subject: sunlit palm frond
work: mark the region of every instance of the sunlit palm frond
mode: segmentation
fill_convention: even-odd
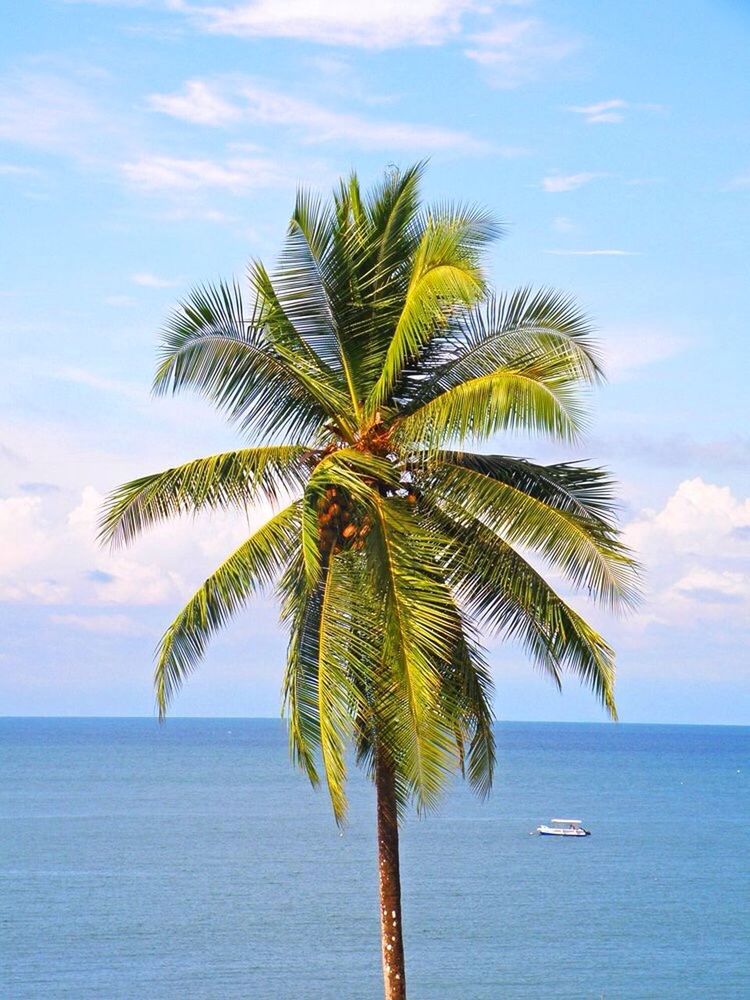
[[[281,603],[281,619],[289,631],[289,643],[283,685],[283,713],[287,720],[291,758],[306,774],[314,786],[320,782],[316,757],[320,747],[320,724],[317,691],[321,596],[321,580],[309,584],[302,552],[299,547],[279,580],[278,593]]]
[[[500,296],[490,295],[475,308],[457,314],[446,327],[430,340],[411,367],[407,365],[393,393],[401,402],[402,412],[410,412],[463,383],[501,371],[529,368],[540,362],[555,363],[559,379],[564,375],[570,384],[577,384],[580,389],[601,379],[602,375],[598,353],[591,335],[591,325],[574,301],[563,293],[550,289],[533,290],[522,288]]]
[[[461,383],[402,417],[395,414],[396,440],[418,442],[423,448],[431,449],[468,439],[474,445],[485,441],[500,430],[508,430],[542,434],[556,439],[575,440],[582,426],[583,415],[577,386],[571,384],[566,375],[552,359],[540,359],[538,363],[514,370],[506,369]]]
[[[387,400],[404,367],[416,357],[429,339],[445,326],[450,316],[460,307],[469,307],[479,300],[485,289],[485,279],[477,253],[462,228],[434,216],[425,228],[412,260],[408,285],[399,308],[398,318],[383,359],[381,375],[370,393],[368,407],[373,411]]]
[[[262,500],[276,503],[283,495],[303,489],[310,472],[304,461],[310,450],[301,446],[271,446],[238,450],[194,460],[183,465],[134,480],[117,488],[106,499],[100,521],[100,540],[115,545],[128,544],[143,531],[154,524],[185,513],[232,508],[246,509]]]
[[[504,482],[549,505],[595,522],[599,521],[606,532],[616,531],[615,512],[617,505],[614,481],[606,470],[571,462],[542,465],[523,459],[502,455],[490,455],[465,452],[437,452],[434,456],[435,463],[446,462],[471,469],[493,479]]]
[[[160,717],[164,716],[168,705],[188,674],[195,668],[202,657],[208,640],[242,608],[253,594],[274,584],[280,573],[293,557],[298,543],[300,508],[299,502],[295,502],[276,514],[252,535],[208,578],[176,617],[165,633],[158,647],[155,671],[155,690]]]
[[[498,480],[465,466],[444,462],[431,473],[435,502],[460,506],[511,544],[520,545],[540,554],[547,563],[563,573],[573,586],[583,588],[594,598],[611,607],[628,607],[637,599],[637,572],[632,556],[612,530],[606,530],[602,524],[546,503],[512,484]]]
[[[449,662],[461,636],[461,624],[437,563],[441,545],[439,537],[422,529],[403,501],[378,498],[374,500],[375,524],[368,540],[367,552],[378,592],[382,597],[385,612],[383,660],[405,697],[409,715],[402,725],[401,750],[404,771],[420,809],[435,805],[446,776],[456,765],[455,736],[452,723],[440,710],[441,691],[440,665]]]
[[[253,438],[271,433],[276,439],[308,440],[326,421],[346,412],[346,398],[332,379],[303,357],[282,356],[263,340],[262,310],[246,317],[238,288],[222,284],[195,290],[175,312],[166,327],[161,349],[161,359],[154,381],[154,391],[159,395],[191,388],[205,395]]]

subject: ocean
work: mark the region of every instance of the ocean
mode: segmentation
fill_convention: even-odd
[[[334,824],[324,791],[314,792],[289,762],[284,729],[278,720],[172,719],[164,727],[146,719],[2,719],[0,723],[0,996],[5,1000],[89,1000],[379,1000],[381,994],[372,788],[355,772],[350,783],[350,821],[342,836]],[[498,726],[499,769],[492,797],[481,803],[457,782],[436,814],[407,820],[401,838],[408,986],[411,1000],[639,999],[735,1000],[750,997],[750,728],[503,723]],[[559,815],[581,818],[593,836],[574,840],[528,836],[537,825]]]

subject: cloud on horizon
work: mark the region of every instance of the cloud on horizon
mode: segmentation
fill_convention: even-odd
[[[653,625],[668,625],[693,632],[713,625],[732,633],[747,632],[750,619],[750,498],[736,497],[729,488],[697,478],[682,481],[661,509],[644,511],[626,527],[626,540],[638,554],[646,568],[647,591],[645,604],[631,624],[631,628],[643,629]],[[738,612],[728,621],[726,614],[726,604],[737,605]]]

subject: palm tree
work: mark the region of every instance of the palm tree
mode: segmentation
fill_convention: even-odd
[[[366,195],[355,176],[341,182],[329,204],[306,192],[299,193],[276,272],[252,264],[248,304],[236,283],[200,287],[184,300],[166,326],[155,383],[158,394],[193,388],[208,397],[236,426],[248,445],[129,482],[109,495],[102,517],[102,538],[114,544],[129,543],[147,526],[179,514],[272,502],[275,512],[202,585],[169,626],[158,649],[154,683],[160,716],[201,657],[211,636],[263,588],[275,586],[290,639],[283,689],[292,756],[316,786],[324,776],[338,824],[346,819],[346,752],[350,745],[375,786],[383,964],[386,1000],[406,997],[399,869],[399,819],[410,804],[423,811],[434,807],[448,776],[458,768],[482,796],[490,790],[495,759],[491,677],[479,641],[480,630],[518,639],[558,686],[565,668],[579,675],[614,717],[614,656],[608,644],[558,594],[529,560],[531,556],[611,607],[630,603],[635,593],[635,564],[617,536],[611,479],[601,470],[574,464],[539,465],[523,459],[458,450],[514,429],[574,441],[583,420],[582,391],[601,376],[587,321],[569,297],[547,290],[491,296],[482,267],[482,252],[499,228],[481,209],[445,204],[425,209],[418,198],[422,164],[390,173]]]

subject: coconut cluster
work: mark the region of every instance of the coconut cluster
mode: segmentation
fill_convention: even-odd
[[[344,490],[334,487],[329,487],[317,503],[318,515],[319,543],[322,551],[335,555],[345,550],[360,550],[364,547],[366,537],[371,529],[371,519],[356,507]]]

